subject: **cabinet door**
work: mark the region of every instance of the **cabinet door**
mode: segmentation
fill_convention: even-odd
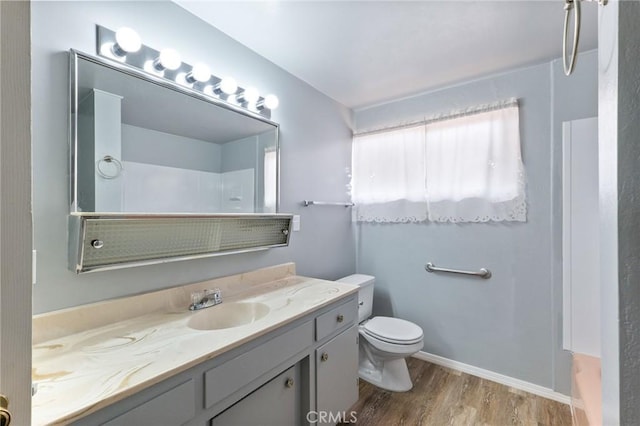
[[[299,423],[300,415],[300,402],[301,396],[300,369],[297,365],[285,371],[232,406],[211,420],[211,426],[249,426],[253,425],[268,426],[295,426]]]
[[[140,425],[148,424],[151,425],[182,425],[195,416],[195,396],[194,381],[191,379],[186,382],[123,414],[104,424],[104,426],[117,426]]]
[[[317,410],[319,414],[324,413],[334,420],[337,415],[346,413],[345,418],[349,418],[348,410],[358,400],[358,334],[357,325],[334,337],[334,338],[316,350]]]

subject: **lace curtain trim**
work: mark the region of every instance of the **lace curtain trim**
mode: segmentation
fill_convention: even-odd
[[[511,200],[500,202],[491,202],[487,200],[475,198],[458,201],[420,202],[414,202],[403,200],[385,203],[355,205],[353,209],[353,220],[357,222],[380,223],[415,223],[428,221],[437,222],[461,223],[468,222],[477,223],[493,221],[503,221],[526,222],[527,212],[527,206],[525,198],[525,191],[526,179],[522,169],[518,176],[519,196]]]
[[[492,203],[488,207],[485,200],[477,199],[464,200],[460,202],[452,202],[448,201],[435,203],[415,203],[411,206],[398,207],[398,202],[355,206],[354,211],[354,220],[358,222],[375,223],[417,223],[429,221],[434,222],[467,223],[480,223],[492,221],[526,222],[527,206],[523,196],[516,199],[501,203]],[[460,204],[472,205],[475,212],[472,216],[460,213]]]
[[[392,202],[376,204],[356,205],[353,210],[354,214],[354,220],[358,222],[393,223],[402,223],[423,222],[428,219],[427,208],[426,202],[412,202],[405,200],[400,200]]]

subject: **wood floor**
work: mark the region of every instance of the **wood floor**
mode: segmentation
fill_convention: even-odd
[[[351,409],[357,413],[357,424],[365,426],[418,425],[493,425],[497,426],[516,425],[536,425],[571,426],[571,415],[569,406],[483,379],[409,357],[408,364],[410,373],[414,386],[411,391],[403,393],[393,393],[379,389],[360,379],[360,399]]]

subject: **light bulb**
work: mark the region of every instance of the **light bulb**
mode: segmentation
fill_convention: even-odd
[[[187,82],[192,83],[199,82],[203,83],[208,81],[211,77],[211,73],[209,67],[202,63],[196,63],[192,68],[192,69],[186,76]]]
[[[237,83],[235,79],[231,77],[224,77],[219,83],[214,86],[214,93],[219,94],[223,93],[227,95],[232,95],[236,93],[238,87]]]
[[[180,54],[175,49],[167,48],[160,51],[159,56],[154,61],[154,66],[158,71],[162,71],[166,69],[172,71],[176,70],[180,67],[182,63]]]
[[[126,56],[127,53],[133,53],[138,51],[142,46],[140,37],[133,29],[126,27],[122,27],[116,31],[115,36],[116,41],[112,48],[112,52],[117,56],[121,57]]]
[[[258,101],[259,97],[259,93],[257,89],[253,87],[248,87],[239,95],[238,96],[238,100],[249,103],[255,103]]]
[[[277,96],[272,94],[268,94],[265,98],[263,102],[264,107],[265,107],[270,110],[272,110],[276,109],[279,105],[279,100]]]

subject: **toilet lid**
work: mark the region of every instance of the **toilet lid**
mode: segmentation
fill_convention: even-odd
[[[423,338],[423,332],[421,328],[412,322],[396,318],[378,316],[371,319],[364,324],[364,329],[366,333],[385,342],[401,344],[411,344],[416,343]]]

